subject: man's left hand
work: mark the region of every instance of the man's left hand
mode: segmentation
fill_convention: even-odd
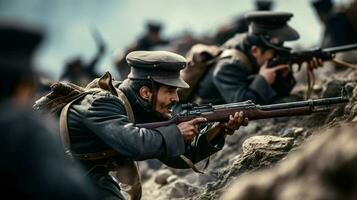
[[[314,69],[316,69],[323,66],[323,60],[320,58],[313,57],[308,63],[309,68],[313,70]]]
[[[225,133],[230,135],[234,133],[234,131],[239,129],[241,125],[242,126],[247,126],[248,124],[248,118],[246,117],[244,117],[244,115],[243,111],[242,111],[234,113],[234,116],[230,115],[229,117],[229,121],[221,125],[225,132]]]

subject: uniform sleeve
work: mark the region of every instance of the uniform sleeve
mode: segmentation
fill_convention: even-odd
[[[279,74],[277,74],[276,79],[273,85],[272,86],[276,92],[279,98],[289,96],[292,90],[296,84],[296,81],[294,77],[292,72],[290,72],[286,78],[283,77]]]
[[[234,63],[228,60],[222,60],[218,62],[215,70],[213,74],[213,82],[221,94],[221,95],[227,103],[239,102],[249,100],[259,104],[265,104],[271,102],[276,95],[276,92],[270,86],[263,77],[259,75],[249,76],[244,69],[244,67],[240,61]]]
[[[126,157],[133,160],[142,160],[154,158],[163,158],[179,156],[185,151],[185,146],[184,141],[176,125],[173,125],[159,128],[154,130],[143,128],[139,128],[130,123],[126,115],[125,108],[118,98],[112,95],[107,95],[94,99],[94,100],[86,112],[84,119],[84,124],[101,139],[114,149]]]

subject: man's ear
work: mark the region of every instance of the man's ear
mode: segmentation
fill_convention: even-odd
[[[141,98],[145,100],[149,100],[151,98],[152,94],[150,89],[146,86],[142,86],[139,91],[139,94]]]
[[[251,48],[251,54],[254,55],[252,56],[256,58],[259,54],[260,52],[260,48],[258,46],[254,45],[252,45]]]

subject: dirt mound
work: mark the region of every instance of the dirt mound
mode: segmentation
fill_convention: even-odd
[[[320,195],[327,195],[332,192],[337,195],[344,194],[347,200],[353,194],[352,190],[357,191],[354,185],[347,184],[357,182],[355,175],[351,175],[348,179],[343,172],[355,173],[352,168],[355,164],[354,152],[352,144],[356,144],[357,135],[355,135],[357,118],[357,72],[351,69],[320,77],[314,92],[314,98],[337,96],[341,94],[341,87],[345,88],[350,101],[347,105],[334,106],[329,113],[318,113],[307,116],[291,117],[251,121],[248,127],[243,127],[231,136],[227,137],[225,147],[210,158],[210,163],[204,174],[196,174],[191,170],[173,169],[162,166],[159,171],[152,174],[152,170],[144,170],[151,174],[143,173],[149,179],[143,183],[143,200],[150,199],[217,199],[221,198],[242,199],[267,199],[267,194],[273,199],[297,199],[301,193],[307,196],[301,199],[318,199],[311,195]],[[315,148],[304,143],[314,137]],[[223,197],[229,187],[233,193]],[[237,179],[240,180],[237,186],[231,186]],[[271,171],[277,172],[271,176],[265,175]],[[202,161],[197,167],[203,167],[206,162]],[[316,196],[327,200],[326,196]],[[243,178],[247,176],[253,176],[253,178]],[[315,184],[310,189],[309,184]],[[280,195],[279,190],[285,190]],[[302,93],[297,89],[296,94]],[[253,194],[258,196],[244,196]],[[260,172],[268,169],[269,172]],[[326,149],[325,146],[332,146]],[[291,164],[293,159],[295,163]],[[326,163],[323,159],[327,159]],[[285,164],[289,160],[289,164]],[[342,189],[346,187],[346,191]]]

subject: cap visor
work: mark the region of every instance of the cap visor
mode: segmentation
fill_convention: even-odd
[[[164,85],[173,86],[173,87],[182,88],[190,88],[190,86],[181,78],[182,77],[173,79],[167,78],[161,78],[163,77],[157,78],[153,77],[153,80]]]
[[[269,34],[271,37],[275,37],[279,38],[280,41],[293,41],[299,39],[300,36],[299,35],[295,29],[294,29],[288,25],[287,25],[282,28],[275,30],[270,31]]]

